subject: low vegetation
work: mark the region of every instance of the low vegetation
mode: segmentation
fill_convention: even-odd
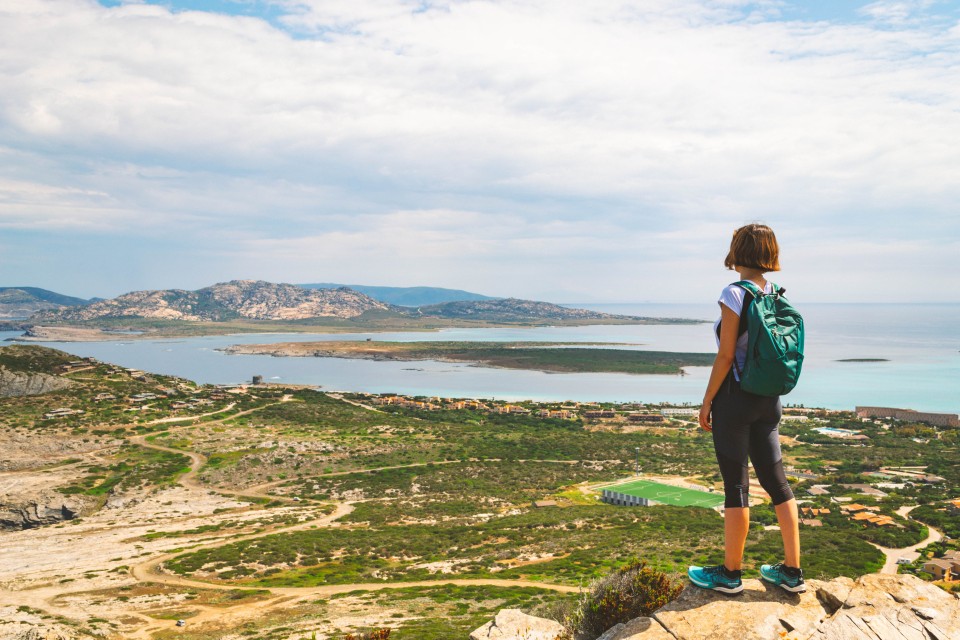
[[[561,611],[558,617],[575,640],[594,640],[615,625],[627,622],[641,616],[648,616],[678,597],[684,584],[677,578],[651,568],[644,561],[632,560],[625,565],[597,580],[571,605],[567,611]]]

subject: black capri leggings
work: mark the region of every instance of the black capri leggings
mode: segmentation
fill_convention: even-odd
[[[724,484],[726,508],[749,507],[748,492],[749,488],[748,461],[752,462],[759,482],[772,499],[774,506],[794,498],[784,473],[779,439],[778,426],[782,413],[782,408],[779,397],[767,397],[744,392],[731,374],[714,399],[712,406],[712,432],[715,450]]]

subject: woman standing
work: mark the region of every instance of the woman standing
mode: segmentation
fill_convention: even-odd
[[[806,591],[801,568],[797,505],[784,473],[779,440],[778,426],[782,412],[780,398],[755,395],[740,388],[740,376],[747,357],[747,342],[745,306],[753,302],[753,295],[744,287],[732,283],[723,290],[719,299],[721,318],[715,326],[718,342],[718,350],[699,415],[699,425],[712,433],[715,451],[724,483],[725,500],[724,504],[725,558],[723,565],[707,567],[689,566],[688,575],[694,585],[731,594],[742,592],[741,568],[743,552],[749,528],[748,475],[748,459],[753,465],[759,482],[772,499],[783,539],[785,560],[772,565],[761,565],[760,578],[794,593]],[[773,231],[766,225],[750,224],[736,230],[724,263],[727,268],[738,272],[742,281],[749,281],[765,293],[776,293],[764,274],[779,270],[779,248]]]

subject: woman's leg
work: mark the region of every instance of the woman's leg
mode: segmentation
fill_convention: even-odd
[[[741,570],[743,553],[749,529],[749,507],[733,508],[725,508],[724,514],[725,534],[725,557],[724,566],[731,571]]]
[[[751,426],[750,441],[750,456],[759,482],[772,499],[780,528],[784,546],[784,563],[789,567],[800,568],[800,555],[799,522],[796,502],[783,468],[782,455],[779,440],[778,424],[782,413],[781,403],[777,400],[766,406],[763,417]]]
[[[800,568],[800,546],[798,513],[796,500],[792,498],[787,501],[774,506],[777,517],[784,545],[785,563],[788,567]]]
[[[750,437],[750,423],[753,412],[751,398],[739,390],[739,384],[731,381],[722,388],[714,400],[712,408],[714,448],[724,485],[725,499],[724,503],[725,559],[724,566],[732,571],[741,569],[743,551],[749,528],[749,494],[748,454]]]

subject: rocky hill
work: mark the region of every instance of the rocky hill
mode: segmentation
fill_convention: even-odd
[[[12,345],[0,348],[0,397],[16,397],[42,394],[67,388],[72,384],[70,380],[56,374],[59,367],[76,358],[61,351],[50,349],[40,349],[30,346]]]
[[[318,317],[353,318],[370,311],[389,311],[391,306],[347,288],[320,290],[306,289],[295,285],[246,280],[236,280],[193,291],[179,290],[160,290],[131,292],[109,300],[98,301],[84,307],[39,313],[30,319],[34,322],[80,322],[106,318],[139,317],[153,319],[217,322],[243,318],[255,320],[299,320]]]
[[[269,321],[296,321],[316,318],[354,319],[372,312],[377,319],[394,318],[403,321],[419,319],[499,323],[573,321],[624,322],[675,322],[670,320],[637,318],[566,307],[550,303],[510,298],[505,299],[463,300],[414,308],[386,303],[347,287],[332,289],[310,289],[300,285],[278,284],[261,281],[237,280],[193,291],[179,290],[160,290],[131,292],[110,300],[98,300],[85,306],[40,312],[29,319],[36,326],[49,324],[90,323],[99,319],[136,318],[206,322],[220,322],[242,319]]]
[[[21,319],[26,318],[39,311],[54,310],[85,305],[89,302],[83,299],[64,295],[40,288],[30,287],[0,287],[0,319]]]

